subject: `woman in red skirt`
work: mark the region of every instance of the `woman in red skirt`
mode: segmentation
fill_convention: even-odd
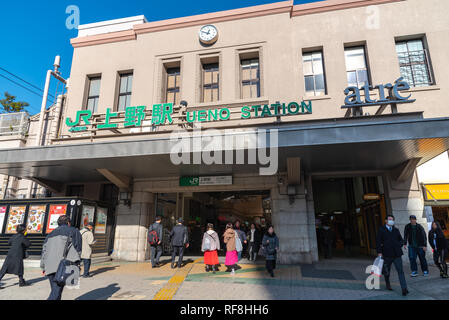
[[[217,271],[219,263],[218,255],[217,251],[220,250],[220,243],[218,235],[214,230],[213,224],[209,223],[207,226],[207,230],[204,234],[202,244],[202,250],[204,253],[204,262],[206,266],[205,268],[206,272],[213,271],[214,274]]]

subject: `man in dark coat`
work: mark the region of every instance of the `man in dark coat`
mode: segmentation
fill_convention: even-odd
[[[159,261],[163,251],[161,243],[162,243],[163,233],[163,227],[161,223],[162,219],[159,215],[158,217],[157,215],[155,223],[150,226],[149,231],[149,232],[154,231],[156,231],[158,239],[159,240],[157,244],[150,245],[151,253],[151,260],[152,268],[157,268],[161,266]]]
[[[407,286],[403,270],[402,259],[403,252],[402,247],[404,242],[399,230],[394,226],[395,220],[394,216],[388,215],[386,219],[386,225],[381,227],[378,232],[376,242],[378,255],[384,259],[383,272],[388,290],[392,290],[390,283],[390,275],[391,265],[394,264],[398,274],[403,296],[408,294]]]
[[[184,252],[184,247],[189,247],[189,243],[188,232],[187,228],[183,224],[183,219],[179,217],[178,223],[173,229],[170,234],[170,238],[173,249],[172,256],[172,260],[171,267],[175,269],[175,260],[177,255],[179,255],[178,264],[178,268],[181,268]]]
[[[427,239],[426,232],[422,226],[417,223],[417,219],[415,215],[411,215],[409,218],[411,222],[405,226],[404,233],[404,247],[406,247],[408,242],[408,251],[410,263],[411,270],[412,272],[411,276],[414,277],[418,276],[418,267],[416,261],[418,256],[424,276],[426,276],[429,274],[427,261],[426,258]]]
[[[8,243],[10,247],[6,258],[2,268],[0,271],[0,281],[7,274],[13,274],[19,276],[19,287],[23,287],[28,285],[25,281],[23,277],[24,271],[24,265],[23,260],[25,257],[25,253],[26,249],[30,246],[30,242],[24,235],[26,229],[26,225],[17,225],[17,234],[11,237]],[[4,289],[1,286],[0,289]]]
[[[257,255],[259,251],[260,245],[262,240],[260,232],[254,223],[251,224],[251,228],[249,231],[247,235],[247,239],[249,243],[248,249],[249,260],[252,261],[256,261],[257,259]]]

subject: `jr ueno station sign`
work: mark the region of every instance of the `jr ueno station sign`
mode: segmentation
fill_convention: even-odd
[[[312,114],[312,101],[306,102],[304,101],[300,103],[296,102],[248,106],[244,106],[240,108],[240,119],[275,117],[303,114]],[[190,123],[196,123],[220,121],[226,121],[231,119],[231,112],[230,108],[224,107],[223,108],[192,110],[187,111],[185,117],[185,122]],[[151,124],[155,126],[162,125],[169,125],[174,123],[173,117],[175,111],[172,103],[166,104],[157,104],[153,105],[151,115]],[[136,107],[128,107],[125,109],[124,128],[137,127],[141,127],[147,116],[147,106],[138,106]],[[73,122],[70,117],[66,118],[66,125],[70,128],[69,132],[80,132],[88,130],[88,126],[92,125],[93,112],[89,110],[82,110],[77,112],[76,118]],[[109,107],[106,113],[105,122],[97,125],[97,129],[118,129],[120,124],[111,122],[112,119],[120,117],[119,112],[115,112]]]

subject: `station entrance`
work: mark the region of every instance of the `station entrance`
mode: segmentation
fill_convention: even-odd
[[[376,256],[376,235],[379,228],[384,222],[386,215],[385,189],[382,176],[372,177],[328,178],[315,177],[312,181],[315,212],[317,237],[320,259],[338,256],[354,257],[361,256]]]
[[[163,247],[165,255],[171,253],[169,234],[178,219],[182,217],[184,221],[184,225],[188,227],[190,245],[185,254],[194,256],[202,255],[201,248],[203,235],[206,230],[208,223],[212,223],[221,240],[227,223],[234,223],[239,220],[243,231],[248,232],[253,222],[262,233],[266,231],[267,226],[271,224],[271,202],[270,191],[235,191],[213,192],[170,193],[158,194],[156,202],[156,215],[163,217],[162,221],[164,228]],[[222,251],[218,254],[225,254],[223,241],[221,244]]]

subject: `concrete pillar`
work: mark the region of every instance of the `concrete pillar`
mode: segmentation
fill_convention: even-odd
[[[278,235],[280,243],[280,251],[278,254],[278,261],[283,264],[310,263],[318,261],[318,256],[315,227],[315,219],[313,209],[313,199],[311,193],[306,195],[304,184],[311,184],[309,180],[297,187],[299,193],[295,196],[293,204],[291,203],[285,186],[272,189],[272,219],[276,234]],[[307,189],[307,193],[311,192],[311,186]]]
[[[141,191],[134,191],[131,204],[131,208],[123,204],[119,204],[117,208],[116,231],[114,245],[114,251],[112,257],[114,259],[129,261],[137,261],[141,262],[147,260],[149,257],[149,253],[147,241],[147,232],[154,215],[154,194],[152,193]]]
[[[428,232],[428,227],[426,214],[424,208],[424,202],[421,189],[420,189],[416,171],[403,182],[396,182],[391,176],[387,176],[387,183],[391,212],[395,218],[395,225],[400,231],[402,236],[404,236],[404,231],[405,225],[409,223],[409,216],[414,214],[417,218],[417,223],[421,224],[426,232]],[[432,263],[433,260],[429,244],[427,242],[427,253],[426,255],[428,263]],[[409,263],[407,252],[404,250],[403,262]]]

